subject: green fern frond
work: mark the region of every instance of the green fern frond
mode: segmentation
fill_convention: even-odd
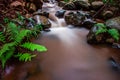
[[[15,43],[11,42],[13,43],[8,43],[4,44],[0,51],[0,58],[5,52],[9,51],[13,46],[14,48]]]
[[[107,29],[99,28],[101,29],[98,29],[96,33],[95,32],[96,35],[107,32]]]
[[[120,37],[120,35],[117,29],[109,29],[108,32],[116,41],[118,41]]]
[[[0,32],[0,42],[6,43],[5,42],[5,35],[4,37],[3,32]]]
[[[36,51],[42,52],[47,51],[46,47],[45,47],[41,45],[36,44],[28,42],[25,43],[20,46],[27,49],[28,49],[32,51],[38,50]]]
[[[94,26],[98,28],[98,29],[95,34],[96,35],[107,32],[107,30],[106,26],[102,23],[98,23],[94,25]]]
[[[28,61],[31,61],[32,58],[36,56],[37,55],[33,55],[29,53],[19,53],[16,55],[14,56],[19,58],[19,61],[26,61],[24,62]]]
[[[17,13],[18,19],[23,22],[24,22],[25,18],[26,17],[23,17],[18,11]]]
[[[31,30],[22,30],[19,32],[20,33],[16,35],[15,40],[16,44],[18,43],[22,43],[21,42],[25,37],[29,37],[31,33]]]
[[[7,51],[1,56],[0,57],[1,62],[2,64],[2,68],[4,68],[7,61],[13,56],[15,49],[13,46],[11,49]]]
[[[36,29],[37,30],[43,30],[43,28],[41,24],[37,24],[34,26]]]
[[[16,35],[20,32],[19,31],[17,25],[14,23],[10,22],[9,24],[8,22],[7,29],[7,35],[9,35],[9,39],[12,40],[14,40]]]
[[[99,27],[106,28],[105,24],[101,23],[96,23],[98,24],[93,25]]]
[[[5,23],[9,23],[11,21],[7,18],[5,18],[3,19]]]

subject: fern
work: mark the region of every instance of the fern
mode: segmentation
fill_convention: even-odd
[[[5,18],[3,19],[5,23],[9,23],[11,21],[7,18]]]
[[[95,26],[105,28],[107,27],[102,23],[98,23],[93,26]]]
[[[31,35],[31,30],[22,30],[19,32],[20,33],[16,35],[15,40],[16,44],[21,43],[21,42],[25,37],[29,37],[30,33]]]
[[[7,35],[8,35],[10,40],[16,39],[15,38],[15,37],[19,32],[18,27],[16,26],[17,25],[11,22],[9,24],[8,22],[7,29]]]
[[[109,29],[108,32],[116,41],[118,41],[120,37],[120,35],[117,29]]]
[[[0,51],[0,57],[6,52],[12,48],[13,46],[14,48],[15,43],[13,41],[12,43],[8,43],[4,44],[1,50]]]
[[[4,68],[7,61],[8,60],[13,56],[15,49],[16,48],[12,47],[10,49],[6,51],[3,55],[0,56],[0,59],[2,64],[2,68]]]
[[[24,62],[28,61],[31,61],[32,58],[36,56],[37,55],[33,55],[29,53],[19,53],[16,55],[14,56],[19,58],[19,61],[26,61]]]
[[[95,32],[96,35],[107,32],[107,29],[99,28],[101,29],[98,29],[96,33]]]
[[[24,23],[25,18],[18,12],[17,13],[18,19]]]
[[[47,50],[44,46],[36,44],[31,43],[33,42],[27,42],[30,41],[30,38],[33,37],[37,36],[40,31],[42,30],[42,26],[40,25],[36,25],[30,30],[31,29],[26,29],[26,27],[24,25],[27,25],[24,23],[26,19],[18,13],[18,18],[16,18],[24,24],[22,25],[17,23],[14,21],[10,20],[7,18],[4,19],[4,23],[8,24],[4,27],[4,25],[0,24],[4,29],[4,31],[3,29],[1,33],[0,31],[0,43],[2,43],[2,45],[0,45],[0,60],[2,64],[3,69],[4,68],[6,63],[10,58],[15,57],[19,59],[21,61],[31,61],[32,58],[36,56],[37,55],[34,55],[27,53],[28,51],[26,53],[20,53],[23,52],[20,47],[26,48],[27,49],[33,51],[37,50],[39,52],[47,51]],[[29,19],[29,21],[33,22],[35,25],[34,21],[35,20]],[[16,56],[16,51],[19,51],[19,53],[17,52],[18,53]]]
[[[98,29],[95,34],[97,35],[103,33],[107,32],[107,30],[106,26],[102,23],[98,23],[93,26],[99,27],[98,28]]]
[[[31,42],[27,42],[23,44],[22,43],[21,47],[26,48],[32,51],[35,51],[36,50],[40,52],[47,51],[47,50],[44,46],[36,44],[30,43]]]
[[[4,37],[3,32],[0,32],[0,42],[6,43],[5,42],[5,35]]]

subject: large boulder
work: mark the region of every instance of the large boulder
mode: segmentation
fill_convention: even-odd
[[[77,26],[81,26],[83,21],[84,21],[86,17],[85,18],[85,14],[84,16],[81,12],[69,12],[69,13],[65,15],[65,20],[67,24],[69,24]]]
[[[105,41],[105,37],[103,36],[105,36],[104,32],[103,34],[96,35],[97,30],[101,29],[100,28],[100,27],[93,26],[95,27],[92,27],[87,36],[87,42],[91,44],[104,43]]]
[[[98,23],[94,25],[89,32],[87,36],[87,42],[92,44],[95,43],[95,44],[100,43],[107,43],[112,44],[119,41],[119,37],[120,37],[118,30],[116,29],[107,28],[104,24],[100,23]]]
[[[95,20],[94,22],[91,18],[90,20],[90,14],[89,16],[88,12],[79,11],[75,12],[76,11],[72,12],[73,11],[69,12],[66,14],[65,13],[65,17],[64,17],[67,24],[70,25],[68,24],[78,26],[83,26],[87,28],[91,28],[95,22]]]
[[[120,32],[120,16],[118,17],[117,17],[107,20],[105,23],[107,27],[118,29]]]
[[[87,10],[89,9],[89,5],[86,1],[82,0],[74,0],[66,4],[65,5],[63,8],[63,9],[68,10],[78,10],[82,9]]]
[[[75,5],[77,9],[77,10],[84,9],[89,9],[89,3],[88,5],[87,1],[83,0],[73,0],[73,2]]]

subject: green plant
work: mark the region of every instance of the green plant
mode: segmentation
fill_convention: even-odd
[[[99,27],[98,28],[98,29],[96,33],[94,34],[98,35],[98,34],[107,32],[106,26],[102,23],[98,23],[93,26]]]
[[[102,23],[98,23],[94,25],[94,26],[98,28],[98,29],[95,34],[96,35],[98,35],[102,33],[107,33],[113,38],[117,41],[120,39],[120,35],[118,30],[116,29],[107,29],[106,25],[105,25]]]
[[[2,65],[3,69],[4,68],[7,61],[12,58],[18,58],[18,60],[23,61],[31,61],[32,58],[36,56],[34,53],[34,55],[30,53],[30,51],[34,51],[37,50],[38,52],[42,52],[47,51],[46,47],[43,46],[38,44],[33,44],[35,43],[30,42],[31,37],[36,37],[32,34],[35,33],[37,33],[34,35],[38,35],[38,32],[36,31],[40,30],[38,28],[34,28],[34,33],[33,30],[24,28],[25,27],[20,27],[20,25],[16,24],[15,23],[10,21],[11,22],[5,22],[6,24],[5,31],[0,32],[0,45],[1,43],[0,48],[0,58]]]
[[[108,32],[116,41],[118,41],[120,37],[120,35],[117,29],[109,29]]]
[[[26,61],[24,62],[29,61],[31,61],[32,58],[37,56],[35,55],[33,55],[29,53],[23,53],[25,54],[21,53],[17,53],[19,54],[15,55],[16,58],[19,58],[19,61]]]
[[[0,32],[0,42],[4,42],[3,43],[5,42],[5,37],[3,33],[4,32]]]

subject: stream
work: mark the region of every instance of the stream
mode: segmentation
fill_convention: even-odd
[[[49,3],[44,3],[43,8],[44,11],[48,11],[51,15],[50,22],[52,23],[52,27],[50,32],[42,32],[42,36],[41,34],[38,39],[33,42],[38,43],[44,45],[48,48],[48,51],[43,53],[37,53],[37,57],[32,60],[31,62],[23,63],[18,62],[15,64],[8,66],[3,77],[3,80],[120,80],[120,74],[113,70],[110,66],[108,62],[108,58],[112,56],[112,54],[119,54],[119,50],[114,49],[110,47],[102,45],[91,45],[87,43],[86,35],[87,35],[89,31],[87,29],[83,28],[75,28],[71,25],[66,25],[64,19],[59,19],[54,15],[56,11],[61,9],[54,3],[55,4]]]

